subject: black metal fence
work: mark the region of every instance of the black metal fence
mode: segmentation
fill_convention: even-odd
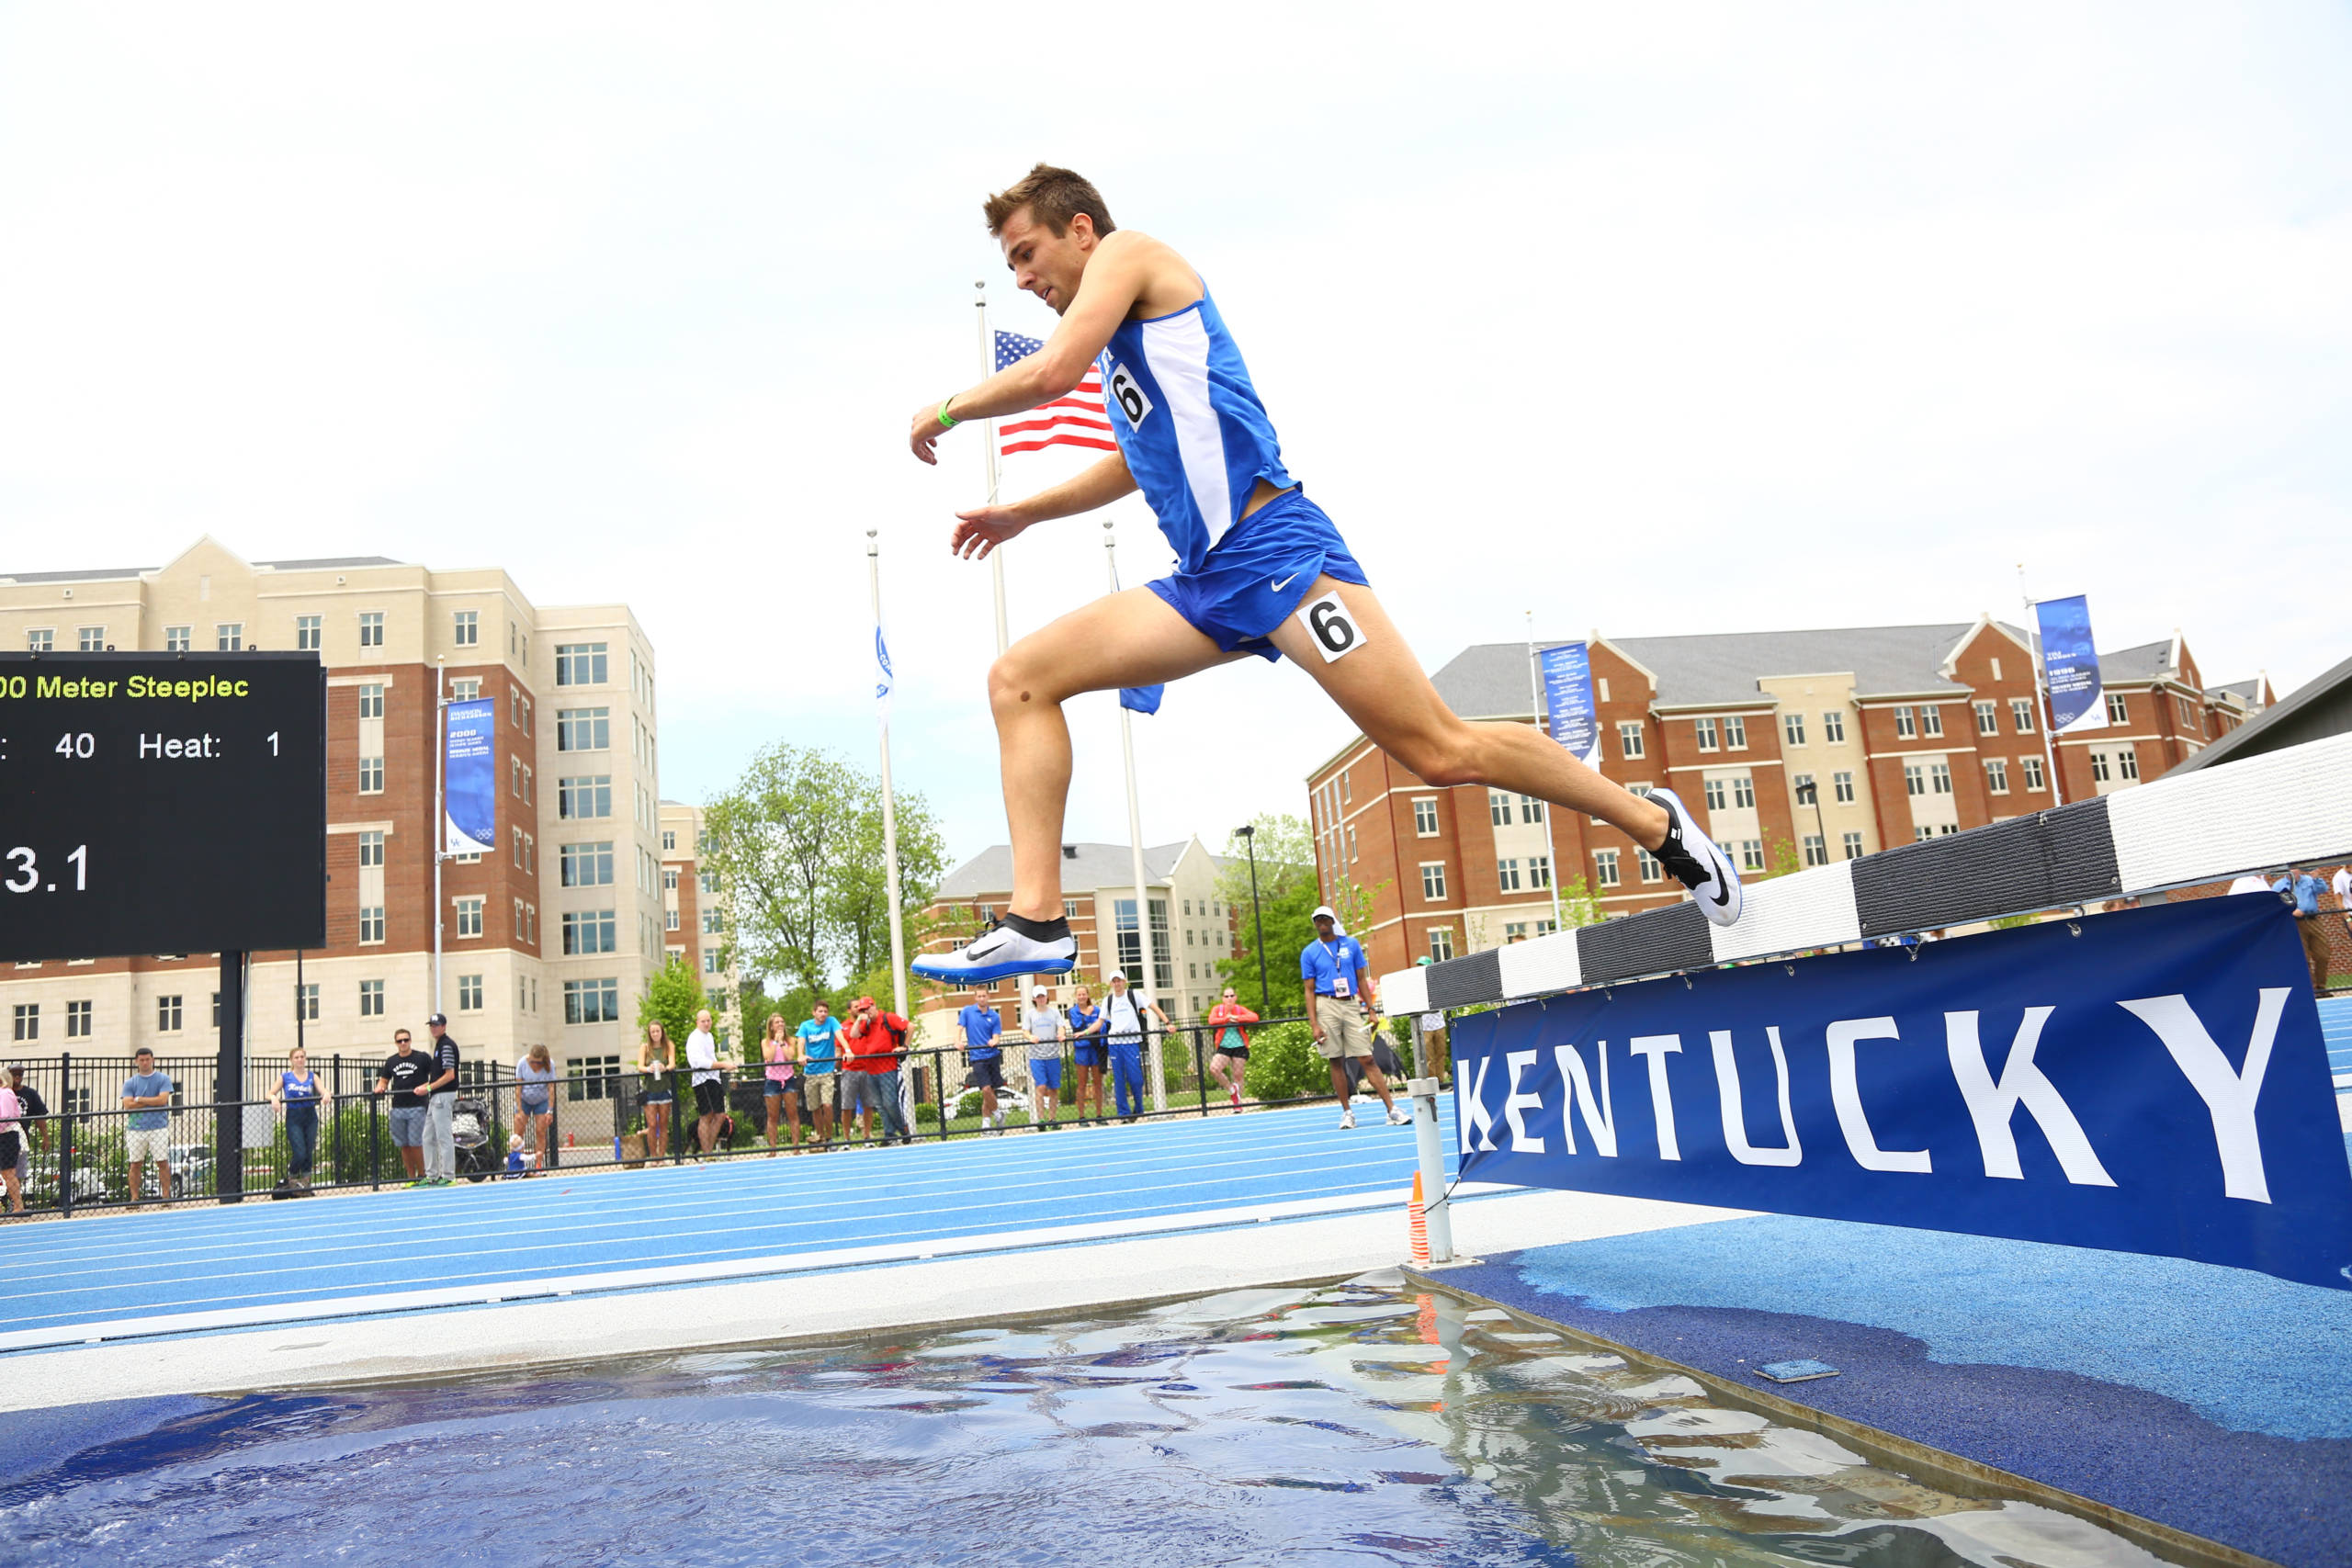
[[[159,1057],[155,1067],[172,1079],[169,1108],[123,1111],[121,1089],[135,1069],[130,1058],[71,1055],[26,1061],[27,1080],[48,1113],[25,1119],[20,1134],[21,1196],[29,1213],[64,1213],[165,1201],[222,1201],[398,1187],[419,1179],[424,1161],[398,1146],[389,1097],[373,1092],[383,1057],[322,1054],[311,1059],[318,1100],[273,1102],[285,1061],[248,1060],[242,1100],[221,1103],[209,1098],[217,1066],[210,1056]],[[474,1181],[556,1171],[826,1150],[900,1136],[910,1142],[984,1135],[983,1096],[962,1050],[909,1050],[872,1098],[896,1102],[899,1077],[911,1088],[912,1124],[889,1111],[856,1110],[850,1075],[801,1075],[773,1096],[764,1068],[728,1064],[719,1071],[721,1107],[708,1125],[699,1114],[694,1072],[582,1074],[526,1087],[503,1062],[463,1062],[452,1103],[453,1177]],[[1209,1068],[1220,1031],[1201,1024],[1152,1032],[1123,1074],[1118,1052],[1098,1070],[1084,1071],[1068,1042],[1061,1046],[1061,1086],[1049,1113],[1038,1091],[1025,1039],[1003,1038],[999,1107],[1004,1132],[1108,1120],[1201,1116],[1232,1108],[1231,1091]],[[242,1130],[242,1184],[222,1191],[216,1138],[223,1124]],[[1251,1104],[1329,1092],[1295,1064],[1283,1086]],[[1263,1045],[1265,1032],[1305,1020],[1274,1018],[1247,1026]],[[1155,1097],[1148,1080],[1157,1044],[1162,1087]]]

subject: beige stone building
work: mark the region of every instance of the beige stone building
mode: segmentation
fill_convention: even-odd
[[[597,1073],[634,1056],[636,1005],[649,975],[678,942],[664,882],[676,861],[662,846],[654,649],[626,604],[537,606],[503,570],[444,570],[374,557],[249,563],[208,536],[163,567],[0,575],[0,647],[157,651],[317,650],[328,671],[328,944],[302,956],[300,992],[293,953],[253,955],[248,1052],[280,1056],[300,1032],[313,1051],[368,1056],[438,1007],[471,1058],[509,1061],[539,1042],[576,1072]],[[16,1054],[125,1056],[141,1043],[177,1057],[209,1054],[217,959],[191,953],[19,964],[0,976]],[[436,700],[489,697],[500,705],[498,852],[447,860],[435,901]]]

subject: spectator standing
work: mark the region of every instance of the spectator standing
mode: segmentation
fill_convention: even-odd
[[[561,1075],[553,1067],[549,1050],[543,1043],[535,1044],[516,1066],[520,1131],[527,1134],[527,1145],[535,1166],[544,1169],[550,1162],[549,1141],[552,1119],[552,1087]]]
[[[311,1189],[309,1179],[313,1168],[319,1128],[319,1109],[322,1095],[315,1075],[309,1066],[306,1049],[299,1044],[294,1047],[288,1064],[269,1097],[281,1114],[288,1150],[288,1185],[296,1191],[308,1192]]]
[[[2338,901],[2338,907],[2348,931],[2352,931],[2352,865],[2339,865],[2331,880],[2331,888]]]
[[[1109,977],[1109,991],[1102,1010],[1114,1083],[1114,1102],[1121,1120],[1133,1122],[1144,1112],[1145,1046],[1153,1020],[1163,1032],[1170,1027],[1169,1019],[1145,991],[1129,989],[1125,973],[1114,969]]]
[[[832,1143],[839,1094],[839,1021],[831,1018],[829,1002],[820,998],[812,1004],[812,1017],[800,1025],[797,1032],[801,1051],[805,1089],[821,1144],[828,1148]]]
[[[1069,1028],[1059,1010],[1054,1006],[1048,987],[1038,986],[1034,988],[1023,1025],[1029,1039],[1029,1072],[1034,1099],[1030,1118],[1034,1125],[1049,1127],[1058,1124],[1058,1099],[1062,1087],[1062,1043]]]
[[[797,1076],[799,1060],[797,1042],[790,1033],[783,1013],[772,1013],[765,1022],[762,1049],[766,1138],[772,1158],[777,1151],[779,1112],[785,1113],[794,1151],[798,1152],[801,1137],[802,1085]]]
[[[158,1162],[158,1199],[167,1205],[172,1201],[168,1116],[173,1084],[169,1075],[157,1070],[153,1052],[142,1046],[134,1053],[134,1073],[122,1084],[120,1107],[130,1113],[126,1122],[125,1147],[131,1209],[143,1206],[143,1168],[148,1160]]]
[[[403,1028],[394,1033],[394,1054],[384,1062],[373,1089],[379,1095],[390,1091],[388,1118],[391,1138],[412,1185],[421,1184],[424,1175],[423,1149],[426,1108],[420,1091],[429,1080],[433,1058],[413,1049],[411,1032]]]
[[[647,1124],[647,1159],[657,1160],[670,1156],[674,1093],[675,1050],[662,1023],[655,1020],[647,1024],[638,1060],[642,1104]]]
[[[29,1119],[22,1129],[17,1164],[20,1183],[29,1190],[30,1173],[29,1163],[31,1149],[45,1141],[49,1111],[43,1099],[28,1080],[26,1069],[21,1064],[11,1064],[7,1070],[8,1086],[18,1098],[23,1116]]]
[[[2314,993],[2324,994],[2327,987],[2328,956],[2321,919],[2320,898],[2325,888],[2318,876],[2310,871],[2297,871],[2290,866],[2273,886],[2273,890],[2290,902],[2306,958]]]
[[[1319,906],[1311,915],[1317,935],[1301,952],[1301,976],[1309,1001],[1309,1021],[1316,1047],[1328,1062],[1334,1094],[1343,1107],[1340,1128],[1354,1128],[1347,1059],[1363,1058],[1364,1075],[1386,1109],[1389,1125],[1404,1125],[1408,1120],[1396,1107],[1386,1080],[1373,1057],[1372,1038],[1365,1010],[1371,998],[1368,963],[1357,940],[1338,931],[1336,914],[1329,906]]]
[[[455,1179],[453,1122],[458,1064],[458,1043],[447,1033],[446,1017],[437,1011],[427,1018],[427,1028],[432,1040],[433,1074],[424,1092],[427,1113],[424,1151],[426,1186],[449,1186]]]
[[[1080,1122],[1105,1121],[1102,1095],[1104,1068],[1107,1061],[1107,1043],[1103,1032],[1105,1026],[1101,1010],[1092,1005],[1090,988],[1082,985],[1076,987],[1067,1018],[1070,1038]]]
[[[862,1139],[871,1139],[878,1112],[881,1142],[910,1142],[902,1107],[901,1049],[910,1025],[904,1018],[879,1009],[872,997],[859,997],[853,1005],[852,1015],[841,1034],[842,1047],[850,1053],[844,1082],[853,1090],[843,1114],[859,1116]]]
[[[1243,1025],[1259,1021],[1261,1016],[1238,1003],[1236,987],[1227,987],[1218,1004],[1211,1009],[1207,1021],[1215,1032],[1210,1071],[1228,1090],[1232,1108],[1238,1111],[1242,1104],[1242,1086],[1250,1054],[1249,1034]]]
[[[1002,1088],[1001,1050],[997,1042],[1001,1031],[1001,1020],[994,1009],[969,1002],[956,1015],[964,1037],[969,1069],[965,1087],[978,1089],[981,1094],[981,1123],[984,1130],[995,1130],[999,1125],[998,1091]]]
[[[0,1186],[5,1188],[10,1215],[22,1215],[26,1212],[23,1197],[23,1178],[19,1168],[24,1135],[22,1118],[27,1113],[11,1074],[11,1082],[0,1085]]]
[[[696,1013],[695,1024],[685,1043],[685,1055],[690,1073],[696,1112],[696,1135],[700,1152],[707,1156],[714,1151],[726,1107],[725,1077],[718,1066],[716,1042],[712,1032],[713,1016],[707,1009]]]

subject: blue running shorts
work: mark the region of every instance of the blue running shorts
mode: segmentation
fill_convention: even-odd
[[[1101,1068],[1107,1064],[1105,1043],[1099,1038],[1073,1042],[1072,1058],[1076,1066]]]
[[[1281,657],[1267,637],[1303,603],[1318,576],[1327,574],[1342,582],[1369,587],[1368,579],[1328,516],[1297,488],[1275,498],[1229,530],[1204,558],[1200,570],[1155,581],[1148,586],[1224,652],[1247,651],[1274,661]]]
[[[1031,1080],[1037,1089],[1057,1092],[1062,1089],[1063,1063],[1059,1057],[1050,1058],[1031,1058],[1029,1065]]]

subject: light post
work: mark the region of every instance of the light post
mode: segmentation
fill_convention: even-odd
[[[1262,922],[1254,857],[1254,824],[1245,824],[1235,831],[1244,839],[1249,863],[1253,909],[1254,945],[1261,975],[1261,1008],[1268,1007],[1269,1002],[1266,958],[1263,943]]]
[[[1799,805],[1810,805],[1815,812],[1819,840],[1822,846],[1825,865],[1829,862],[1825,823],[1819,803],[1817,784],[1809,779],[1796,789]]]

